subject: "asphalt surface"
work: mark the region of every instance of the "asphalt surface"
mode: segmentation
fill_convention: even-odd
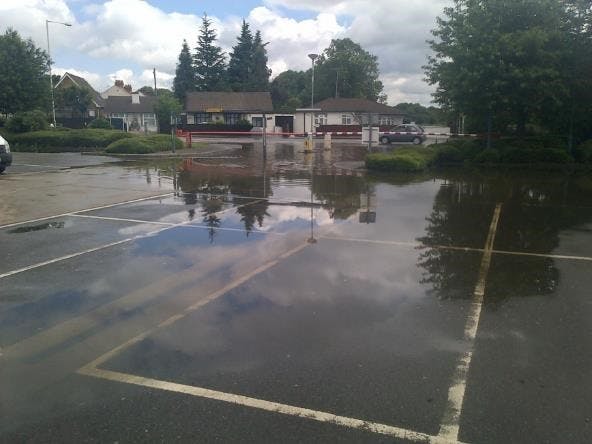
[[[586,443],[592,441],[591,270],[592,187],[586,176],[443,173],[432,175],[365,177],[332,168],[333,163],[356,161],[353,151],[317,152],[311,160],[290,144],[273,147],[264,163],[257,146],[238,151],[238,159],[218,159],[205,168],[201,161],[129,162],[75,155],[15,155],[16,168],[0,177],[0,250],[0,435],[0,442],[512,442]]]

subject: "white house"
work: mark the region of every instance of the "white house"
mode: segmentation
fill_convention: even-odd
[[[361,131],[362,124],[367,124],[368,115],[372,115],[373,123],[384,127],[388,127],[403,123],[404,115],[395,108],[366,99],[354,98],[329,98],[314,104],[312,112],[305,109],[300,109],[296,111],[294,119],[294,132],[299,133],[309,132],[311,128],[311,116],[313,120],[312,125],[314,130],[333,131]]]
[[[130,85],[124,85],[124,82],[121,80],[116,80],[114,85],[109,88],[101,93],[101,97],[104,99],[115,96],[118,97],[130,97],[132,94],[132,89]]]
[[[157,98],[150,96],[142,96],[138,94],[132,94],[128,96],[109,96],[105,101],[105,106],[104,110],[105,118],[109,119],[113,127],[120,127],[126,131],[151,132],[158,132],[157,119],[154,108]]]

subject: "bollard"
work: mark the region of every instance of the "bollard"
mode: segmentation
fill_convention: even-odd
[[[324,149],[326,150],[330,150],[332,147],[332,140],[331,133],[326,133],[324,136]]]

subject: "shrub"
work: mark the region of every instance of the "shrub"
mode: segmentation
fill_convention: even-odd
[[[135,154],[145,154],[155,152],[156,150],[152,145],[141,137],[132,137],[134,138],[123,139],[116,141],[112,143],[106,148],[105,152],[114,154],[118,153]]]
[[[33,131],[38,131],[46,129],[48,127],[47,116],[43,111],[39,110],[33,110],[35,111],[20,112],[8,119],[5,125],[8,131],[14,133],[23,133]]]
[[[491,149],[486,149],[477,154],[474,160],[477,163],[500,163],[500,153],[496,149],[490,148]]]
[[[525,164],[542,163],[563,164],[571,162],[573,159],[565,150],[554,148],[524,148],[510,147],[502,152],[501,158],[502,162],[512,164]]]
[[[460,149],[455,146],[449,145],[441,147],[437,150],[435,158],[435,163],[438,165],[453,163],[461,163],[463,160],[463,155]]]
[[[88,124],[88,128],[108,129],[112,129],[110,122],[107,119],[103,118],[97,118],[90,122],[89,126]]]
[[[70,129],[55,129],[49,130],[25,133],[21,134],[14,134],[11,138],[11,148],[13,145],[16,151],[48,152],[71,151],[79,151],[90,148],[103,148],[115,141],[120,139],[133,137],[131,134],[119,131],[99,129],[78,129],[74,130]]]
[[[573,158],[563,149],[551,148],[544,148],[535,150],[535,162],[548,163],[563,164],[572,162]]]
[[[579,145],[575,151],[576,160],[580,162],[587,163],[592,163],[592,139],[586,141]]]
[[[373,153],[366,156],[366,167],[371,170],[382,171],[387,171],[412,172],[421,171],[427,168],[430,160],[431,152],[415,152],[407,151],[405,152],[381,153]]]
[[[156,135],[144,136],[137,136],[130,138],[119,140],[112,143],[106,148],[105,152],[115,154],[145,154],[163,151],[167,151],[171,150],[171,135],[157,134]],[[180,149],[183,147],[183,141],[176,137],[176,147]]]

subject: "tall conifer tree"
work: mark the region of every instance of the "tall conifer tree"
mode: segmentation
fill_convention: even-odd
[[[225,76],[226,70],[225,55],[220,47],[215,45],[217,38],[216,32],[211,27],[211,21],[205,13],[202,19],[202,25],[193,61],[196,81],[196,89],[200,91],[216,91],[225,89]]]
[[[248,82],[251,77],[252,65],[253,43],[253,37],[248,24],[243,20],[241,31],[237,43],[233,48],[233,52],[231,53],[228,68],[228,81],[230,86],[233,91],[243,91],[247,90]]]
[[[175,96],[182,102],[184,101],[187,93],[188,92],[195,90],[195,79],[194,70],[192,64],[192,57],[187,43],[184,39],[180,54],[179,54],[173,86]]]

